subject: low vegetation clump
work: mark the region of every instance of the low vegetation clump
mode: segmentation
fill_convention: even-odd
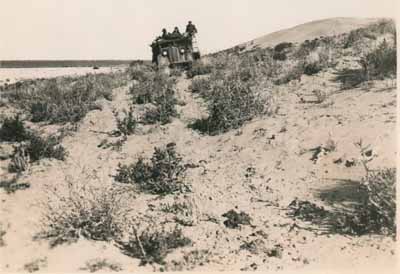
[[[127,210],[121,204],[123,196],[115,189],[103,186],[97,187],[84,183],[82,187],[76,182],[68,182],[68,189],[66,196],[61,196],[57,189],[49,187],[48,201],[43,202],[44,214],[41,221],[42,225],[42,231],[34,238],[41,239],[49,239],[51,248],[60,244],[76,242],[80,237],[92,240],[99,241],[110,241],[119,237],[122,231],[122,221],[124,220]]]
[[[164,265],[166,256],[174,249],[186,246],[191,244],[191,240],[183,235],[181,230],[177,227],[168,230],[164,225],[160,229],[155,223],[153,226],[149,226],[144,230],[139,233],[136,227],[132,225],[129,240],[124,242],[120,241],[118,243],[123,252],[127,255],[141,260],[141,265],[151,264],[155,263]]]
[[[20,119],[20,115],[17,115],[13,117],[9,117],[4,119],[0,128],[0,141],[16,142],[20,142],[24,141],[28,138],[28,134],[27,130],[24,125],[23,121]]]
[[[375,171],[370,171],[362,181],[362,187],[366,192],[368,197],[363,208],[365,216],[368,221],[365,224],[367,229],[378,232],[382,232],[388,234],[396,234],[396,224],[395,220],[396,210],[396,170],[392,168],[390,169],[386,169]]]
[[[0,129],[0,141],[11,141],[21,143],[14,147],[14,150],[8,168],[10,172],[19,173],[27,170],[30,163],[46,158],[52,158],[60,160],[65,160],[67,153],[65,149],[60,142],[61,137],[51,136],[43,137],[37,132],[26,128],[24,124],[17,115],[16,117],[6,119]]]
[[[178,113],[176,107],[178,102],[175,96],[175,92],[173,88],[168,88],[155,96],[153,103],[155,107],[147,110],[141,120],[145,124],[154,124],[159,122],[163,125],[170,123],[173,117],[177,117]]]
[[[232,129],[236,129],[243,125],[247,121],[263,113],[266,107],[266,101],[259,93],[255,91],[255,88],[251,81],[241,78],[243,75],[238,72],[226,76],[225,79],[215,80],[214,81],[219,82],[213,85],[210,91],[206,93],[204,98],[207,103],[207,108],[210,116],[207,119],[195,122],[191,127],[212,135],[226,132]]]
[[[135,133],[138,124],[138,120],[134,117],[134,111],[132,105],[127,112],[124,108],[123,113],[124,114],[123,118],[120,118],[120,116],[118,112],[114,112],[115,120],[116,118],[117,128],[117,132],[119,135],[123,134],[121,135],[127,136]]]
[[[209,64],[204,64],[203,62],[197,61],[199,62],[194,62],[189,71],[188,69],[187,76],[188,78],[192,78],[198,75],[202,75],[209,74],[212,72],[212,66]]]
[[[193,78],[190,88],[191,92],[199,94],[203,97],[204,97],[208,96],[206,94],[211,88],[210,78],[195,78],[194,80]]]
[[[182,193],[190,190],[188,186],[184,182],[184,173],[186,168],[182,163],[182,159],[176,151],[176,147],[174,143],[170,143],[165,148],[155,148],[155,152],[149,162],[147,162],[141,157],[136,163],[129,165],[119,165],[115,179],[117,181],[122,183],[133,184],[141,191],[153,194],[164,195],[175,193],[177,192]]]
[[[164,90],[173,86],[173,81],[169,79],[165,74],[161,73],[151,73],[151,75],[147,77],[137,81],[130,89],[130,93],[132,97],[132,102],[135,104],[142,104],[153,103],[158,94],[163,92]]]
[[[396,75],[397,63],[397,57],[396,44],[389,44],[385,39],[377,48],[368,53],[359,60],[360,69],[345,69],[337,72],[336,74],[335,81],[341,82],[342,89],[347,89],[356,87],[362,83],[373,80],[381,80],[388,77],[393,77]]]
[[[65,160],[67,153],[64,147],[60,143],[60,138],[55,136],[42,137],[38,133],[32,132],[29,136],[29,140],[26,145],[25,150],[26,154],[29,155],[30,161],[33,162],[40,160],[44,158],[52,158],[60,160]]]
[[[112,99],[112,89],[125,83],[124,79],[120,75],[99,74],[95,75],[89,75],[77,78],[67,77],[63,77],[51,79],[39,80],[30,85],[17,89],[12,92],[8,93],[9,100],[19,107],[29,112],[33,122],[39,122],[46,121],[52,123],[66,123],[68,122],[75,123],[79,121],[91,110],[100,108],[96,103],[96,100],[101,98]]]
[[[5,190],[6,193],[9,194],[15,193],[16,191],[23,190],[31,187],[29,183],[19,183],[18,180],[18,176],[16,176],[12,178],[7,180],[0,180],[0,188]]]
[[[141,122],[145,124],[154,124],[160,122],[162,125],[171,122],[172,117],[176,117],[178,114],[176,109],[177,101],[174,88],[174,80],[161,73],[155,73],[152,77],[137,83],[130,89],[131,96],[134,104],[152,104],[154,107],[149,108],[141,119]]]
[[[85,263],[85,267],[79,268],[82,270],[92,272],[90,273],[96,272],[102,270],[114,271],[117,272],[122,270],[122,268],[120,264],[109,262],[108,260],[104,259],[94,259]]]

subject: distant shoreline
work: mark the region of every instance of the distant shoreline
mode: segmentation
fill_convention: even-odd
[[[129,65],[133,60],[2,60],[0,63],[0,68],[47,68],[68,67],[105,67],[125,65]]]

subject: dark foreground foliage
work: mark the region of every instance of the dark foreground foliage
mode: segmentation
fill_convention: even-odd
[[[137,186],[139,190],[153,194],[164,195],[171,194],[177,192],[184,192],[189,191],[189,187],[183,182],[185,169],[186,169],[182,163],[182,159],[176,151],[175,143],[171,143],[163,148],[156,148],[152,157],[149,163],[142,158],[140,158],[136,163],[129,165],[119,165],[115,179],[117,181],[123,183],[133,184]]]

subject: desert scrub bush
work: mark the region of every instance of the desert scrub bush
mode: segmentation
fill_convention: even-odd
[[[186,246],[191,244],[191,240],[183,235],[181,230],[176,226],[172,229],[168,229],[164,226],[160,226],[156,224],[149,225],[140,232],[137,229],[136,225],[131,225],[131,229],[128,241],[118,241],[118,244],[121,250],[127,255],[141,260],[141,265],[151,264],[155,263],[164,265],[166,256],[174,249]]]
[[[49,239],[51,248],[60,244],[76,242],[81,237],[92,240],[99,241],[109,241],[119,238],[122,232],[122,225],[129,210],[126,204],[123,203],[124,196],[122,191],[115,188],[103,185],[93,184],[86,178],[82,178],[85,182],[80,182],[67,178],[66,195],[61,194],[60,190],[62,186],[49,186],[47,190],[47,198],[41,205],[43,210],[43,214],[41,218],[41,231],[35,237],[35,239]]]
[[[366,55],[365,57],[361,58],[360,63],[368,79],[383,79],[386,77],[394,76],[396,74],[397,60],[396,45],[389,44],[386,40],[382,40],[384,41],[374,50]]]
[[[8,117],[4,119],[0,128],[0,141],[17,142],[21,142],[27,139],[28,138],[28,134],[27,130],[24,125],[23,121],[20,119],[20,115],[16,115],[13,117]]]
[[[200,94],[201,96],[206,97],[206,93],[211,89],[211,85],[210,80],[209,78],[196,78],[194,79],[193,79],[191,84],[190,87],[191,92]]]
[[[335,73],[336,75],[334,81],[340,82],[342,89],[348,89],[356,87],[360,85],[361,83],[366,82],[373,80],[381,80],[388,77],[394,77],[396,73],[397,65],[397,59],[396,44],[389,44],[385,39],[377,48],[368,53],[361,57],[358,62],[361,68],[355,69],[344,69]]]
[[[212,66],[208,64],[204,64],[204,63],[200,61],[197,61],[193,63],[191,68],[187,71],[187,76],[188,78],[192,78],[195,76],[199,75],[203,75],[208,74],[212,72]]]
[[[124,109],[123,112],[124,115],[123,118],[120,118],[120,114],[118,112],[114,111],[113,113],[116,120],[117,126],[117,132],[119,135],[123,135],[127,136],[133,134],[134,134],[138,124],[137,118],[134,117],[134,111],[132,106],[131,105],[128,111]]]
[[[8,166],[8,171],[11,173],[20,173],[25,171],[28,170],[30,162],[30,158],[28,153],[26,152],[25,147],[24,145],[20,145],[15,147],[12,155],[11,160]]]
[[[304,67],[303,63],[299,62],[296,64],[291,68],[287,71],[283,73],[283,75],[278,78],[279,79],[274,80],[274,84],[277,85],[281,85],[289,83],[291,81],[296,80],[300,80],[304,72]]]
[[[177,117],[178,113],[176,107],[178,101],[175,96],[175,90],[172,88],[168,88],[162,92],[161,92],[154,98],[154,102],[155,108],[151,108],[146,111],[142,117],[141,122],[145,124],[154,124],[159,122],[163,125],[170,123],[173,117]]]
[[[304,69],[303,67],[304,72],[303,73],[310,76],[316,74],[322,70],[320,63],[316,62],[310,62],[312,63],[308,63],[304,64]]]
[[[60,138],[55,136],[42,137],[37,132],[31,132],[29,135],[29,140],[26,145],[25,148],[26,153],[28,154],[31,162],[34,162],[44,158],[52,158],[60,160],[65,160],[67,153],[65,149],[60,142]]]
[[[363,214],[365,214],[368,221],[365,225],[372,231],[381,232],[388,234],[396,234],[396,224],[395,220],[396,210],[396,169],[390,168],[376,171],[369,171],[366,176],[362,181],[362,186],[365,190],[367,194],[367,198],[366,203],[363,207]]]
[[[133,184],[138,187],[139,191],[147,192],[152,194],[165,195],[175,193],[182,193],[190,191],[190,189],[188,185],[184,183],[184,173],[186,169],[182,162],[182,159],[176,151],[176,146],[174,143],[170,143],[161,148],[156,148],[150,161],[150,163],[145,161],[141,156],[136,163],[129,165],[123,165],[119,164],[115,178],[116,181],[122,183]]]
[[[209,115],[207,119],[198,121],[191,125],[191,127],[212,135],[226,132],[232,129],[236,129],[243,125],[247,121],[251,120],[256,116],[264,113],[266,106],[266,100],[257,92],[251,82],[241,81],[239,72],[227,76],[220,84],[213,85],[212,89],[205,98]]]
[[[33,84],[22,89],[19,89],[8,95],[12,103],[29,112],[33,122],[38,122],[47,121],[51,123],[64,123],[68,122],[75,123],[79,121],[91,110],[100,108],[96,103],[96,100],[102,98],[111,99],[112,95],[112,89],[123,82],[119,83],[118,77],[106,74],[99,74],[97,75],[89,75],[77,78],[63,77],[38,81]]]

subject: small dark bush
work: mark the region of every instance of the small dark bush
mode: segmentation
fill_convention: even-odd
[[[238,228],[240,224],[241,225],[251,225],[251,217],[246,213],[242,211],[243,212],[238,213],[234,210],[230,210],[222,215],[222,217],[226,217],[228,219],[224,221],[224,225],[229,228]]]
[[[128,241],[126,242],[119,241],[118,244],[125,254],[141,260],[141,265],[156,263],[161,265],[165,264],[165,257],[174,249],[191,244],[191,240],[183,235],[181,230],[177,227],[176,227],[171,231],[166,230],[165,227],[158,229],[153,226],[143,231],[139,234],[134,226],[132,228],[132,232]]]
[[[183,181],[184,177],[185,167],[182,163],[182,158],[176,153],[175,144],[171,143],[164,148],[155,148],[155,151],[151,159],[150,163],[145,162],[143,158],[141,158],[134,164],[128,166],[124,165],[119,165],[117,171],[117,175],[115,176],[115,180],[122,183],[134,184],[138,186],[139,190],[153,194],[163,195],[170,194],[177,192],[183,193],[191,190],[189,188]]]
[[[304,74],[311,76],[312,75],[316,74],[322,70],[322,68],[319,63],[315,62],[313,62],[304,65]]]
[[[274,47],[274,51],[277,52],[281,52],[286,49],[292,47],[293,44],[290,42],[284,42],[280,43]]]
[[[23,121],[21,120],[19,115],[9,118],[5,118],[0,129],[0,141],[17,142],[21,142],[27,139],[28,138],[28,134],[26,129],[25,129]]]
[[[60,160],[65,160],[67,153],[64,147],[60,143],[60,139],[56,137],[52,136],[46,137],[42,137],[36,133],[31,133],[29,136],[29,141],[26,146],[25,151],[29,156],[31,162],[37,161],[44,158],[52,158]]]
[[[397,58],[396,49],[395,45],[390,45],[385,39],[378,47],[378,48],[369,53],[363,58],[359,61],[361,65],[368,74],[370,80],[375,79],[382,79],[386,77],[392,76],[396,74],[397,62]]]
[[[275,52],[273,56],[273,59],[276,60],[280,61],[284,61],[288,58],[287,57],[286,53],[282,52],[284,53],[280,52]]]
[[[350,89],[356,87],[362,83],[367,80],[367,79],[366,75],[362,69],[343,69],[343,70],[335,72],[336,77],[335,75],[334,81],[340,82],[341,84],[341,88],[344,89]]]

